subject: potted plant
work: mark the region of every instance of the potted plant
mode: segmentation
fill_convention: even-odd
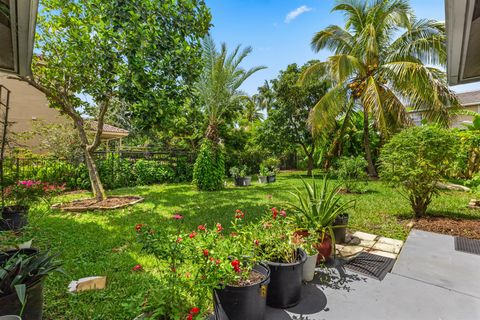
[[[39,182],[41,181],[25,180],[27,181],[19,181],[15,184],[10,186],[5,189],[5,198],[8,205],[2,208],[2,219],[0,225],[0,230],[12,230],[17,231],[22,229],[27,223],[27,212],[32,204],[41,199],[47,201],[52,197],[58,194],[64,190],[64,186],[57,186],[52,184]]]
[[[0,314],[19,315],[26,319],[33,320],[42,319],[43,297],[43,282],[47,275],[54,271],[61,271],[62,262],[48,252],[40,252],[35,249],[22,249],[20,250],[9,251],[0,253]]]
[[[347,210],[353,206],[353,201],[342,202],[338,194],[338,188],[329,188],[327,176],[325,176],[322,185],[318,188],[314,177],[312,177],[312,185],[302,180],[304,187],[303,191],[297,188],[296,192],[292,193],[296,199],[296,202],[291,202],[287,204],[293,211],[298,234],[303,235],[308,235],[308,230],[313,230],[319,238],[316,246],[319,253],[317,262],[326,261],[330,256],[335,246],[335,238],[334,229],[342,227],[344,225],[333,225],[334,221],[339,215],[344,214]]]
[[[317,263],[317,259],[319,254],[317,248],[318,238],[314,230],[306,231],[304,237],[298,234],[294,234],[294,241],[300,244],[300,247],[304,250],[307,255],[307,258],[303,266],[303,281],[309,282],[313,280],[315,273],[315,268]]]
[[[293,241],[291,236],[293,227],[287,218],[284,210],[278,210],[272,207],[270,215],[266,216],[258,227],[256,232],[258,236],[259,246],[263,257],[270,269],[270,282],[267,295],[267,305],[277,308],[288,308],[297,305],[301,298],[301,292],[303,273],[303,266],[307,257],[305,251],[301,249],[298,242]]]
[[[247,176],[248,169],[246,165],[243,165],[239,167],[231,167],[229,171],[231,175],[235,182],[236,187],[237,186],[250,186],[251,182],[251,176]]]
[[[280,162],[277,158],[271,157],[262,161],[262,166],[265,167],[265,173],[267,177],[267,181],[268,183],[272,183],[276,181],[276,174],[277,174],[279,170]]]
[[[258,179],[259,183],[264,184],[268,182],[267,180],[269,173],[269,169],[268,171],[267,167],[262,164],[261,163]]]
[[[340,214],[335,218],[335,219],[333,223],[333,230],[336,243],[344,243],[345,241],[347,228],[349,221],[349,214],[345,212]]]

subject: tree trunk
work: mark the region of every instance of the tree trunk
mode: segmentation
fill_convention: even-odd
[[[85,147],[85,160],[88,171],[91,184],[92,191],[95,198],[99,201],[105,200],[107,197],[96,166],[95,162],[93,158],[93,151],[89,150]]]
[[[312,173],[314,166],[314,161],[313,154],[307,154],[308,159],[307,164],[307,175],[310,176],[312,175]]]
[[[364,130],[363,134],[364,142],[365,158],[368,164],[367,171],[368,171],[368,175],[373,178],[377,178],[378,176],[376,169],[373,163],[372,155],[371,151],[369,135],[369,117],[368,112],[369,111],[364,108]]]

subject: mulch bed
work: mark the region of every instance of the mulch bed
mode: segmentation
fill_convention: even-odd
[[[426,231],[428,231],[455,236],[460,236],[475,239],[480,239],[480,220],[475,220],[457,219],[441,217],[425,217],[414,220],[414,228]]]
[[[113,196],[106,198],[108,199],[99,202],[95,199],[90,198],[77,200],[67,203],[60,204],[56,204],[51,207],[54,209],[59,209],[63,211],[75,212],[79,212],[95,210],[107,210],[118,209],[126,207],[135,204],[144,200],[144,198],[137,196]]]

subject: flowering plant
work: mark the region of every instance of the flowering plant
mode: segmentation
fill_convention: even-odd
[[[265,260],[273,262],[290,263],[297,261],[297,250],[300,246],[300,243],[293,240],[292,236],[294,229],[294,225],[291,220],[287,218],[287,214],[285,210],[279,210],[274,206],[262,219],[260,224],[256,226],[256,231],[261,251],[261,255]]]
[[[19,181],[15,184],[10,186],[5,189],[5,197],[8,202],[16,206],[27,207],[33,203],[41,199],[47,200],[59,194],[65,190],[64,185],[59,186],[45,182],[30,180],[23,181]]]

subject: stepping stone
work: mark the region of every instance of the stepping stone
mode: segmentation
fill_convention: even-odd
[[[364,251],[365,249],[364,247],[358,246],[344,246],[340,252],[340,256],[343,257],[351,257],[356,255]]]
[[[377,240],[379,236],[377,235],[366,233],[358,231],[351,236],[358,238],[362,240],[376,241]]]
[[[391,244],[392,245],[402,247],[404,243],[402,240],[392,239],[393,238],[380,237],[378,240],[379,243]]]
[[[367,248],[372,248],[376,243],[376,241],[372,240],[364,240],[362,238],[358,244],[360,246]]]
[[[396,259],[398,255],[393,253],[377,250],[372,250],[367,252],[369,252],[369,253],[385,257],[389,258]]]
[[[378,242],[372,247],[372,249],[387,252],[397,254],[400,252],[401,246],[398,246],[390,244]]]

